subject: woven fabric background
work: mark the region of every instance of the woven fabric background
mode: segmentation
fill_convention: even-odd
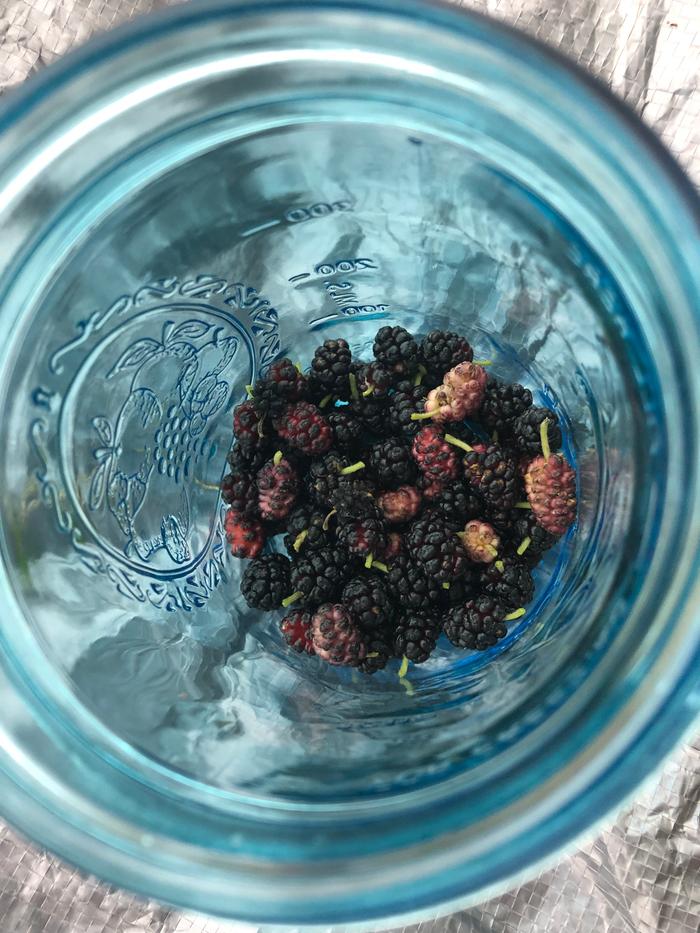
[[[529,883],[477,907],[406,929],[406,933],[697,933],[700,929],[700,740],[681,748],[643,792],[598,837]],[[604,80],[656,130],[696,183],[700,185],[700,0],[468,0],[463,4],[488,12],[553,45]],[[12,830],[0,824],[0,933],[231,933],[252,928],[183,914],[112,888],[78,872],[17,836]],[[0,0],[0,93],[6,91],[92,35],[175,0]]]

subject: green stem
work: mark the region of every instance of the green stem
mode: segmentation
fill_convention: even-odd
[[[520,618],[525,615],[526,610],[522,607],[510,613],[504,617],[504,621],[512,621]]]
[[[465,442],[450,434],[446,433],[444,436],[444,440],[451,444],[460,448],[467,452],[471,452],[474,448]]]
[[[374,387],[373,385],[369,385],[367,389],[365,389],[362,393],[362,397],[367,397],[371,395],[374,391]]]
[[[319,404],[319,408],[324,409],[332,399],[332,394],[329,393],[329,394],[322,398],[322,399]]]
[[[339,471],[341,475],[349,475],[364,469],[366,465],[363,461],[359,461],[349,466],[344,468]]]
[[[526,501],[516,502],[515,508],[527,510],[531,510],[532,508],[531,504]]]
[[[405,677],[409,666],[409,662],[408,658],[404,655],[398,673],[398,677],[401,678]]]
[[[306,539],[309,533],[307,529],[304,529],[297,535],[293,543],[293,549],[298,553],[300,550],[303,543]]]
[[[423,420],[429,419],[434,417],[438,413],[430,412],[416,412],[411,414],[410,418],[414,421]]]
[[[495,562],[495,566],[498,571],[502,573],[503,573],[505,569],[504,563],[502,560],[498,560],[496,561]]]
[[[551,453],[548,436],[549,419],[545,418],[541,423],[540,428],[540,435],[542,451],[545,461],[548,461]]]
[[[357,382],[355,374],[351,372],[349,375],[349,379],[352,399],[357,400],[359,399],[359,395],[357,386]]]
[[[333,508],[326,516],[322,524],[322,530],[327,531],[329,526],[329,522],[332,516],[336,514],[337,510]]]
[[[442,584],[442,588],[446,590],[449,590],[450,588],[450,583],[448,582],[443,582]]]
[[[300,362],[295,362],[294,365],[297,370],[300,374],[303,374],[302,367]]]
[[[390,568],[384,563],[379,561],[373,560],[372,567],[378,569],[383,572],[388,573]]]
[[[302,591],[297,591],[282,600],[282,607],[286,608],[295,602],[299,599],[304,595]]]
[[[473,360],[473,364],[481,366],[483,367],[492,365],[493,360],[484,359],[480,359],[482,360]]]
[[[522,541],[518,547],[516,551],[518,556],[522,556],[527,550],[531,543],[531,539],[528,535]]]
[[[420,363],[418,367],[418,371],[414,379],[413,386],[420,386],[422,382],[424,377],[427,373],[427,369]]]
[[[371,552],[366,558],[364,564],[364,565],[366,569],[370,569],[372,567],[373,559],[373,555]]]
[[[249,398],[253,398],[253,389],[254,389],[253,385],[247,385],[245,386],[246,392]]]
[[[273,459],[273,463],[276,467],[280,463],[284,456],[282,451],[279,450],[274,454]]]
[[[399,678],[400,682],[406,691],[409,696],[413,696],[415,692],[413,687],[410,681],[404,677]]]

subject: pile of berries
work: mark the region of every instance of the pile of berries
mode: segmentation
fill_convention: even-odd
[[[443,632],[455,647],[485,651],[506,635],[508,623],[522,616],[534,593],[532,569],[576,519],[576,474],[561,452],[562,432],[555,412],[534,406],[531,392],[519,384],[502,383],[487,372],[488,361],[475,361],[467,339],[451,332],[433,331],[419,341],[402,327],[382,327],[375,336],[373,362],[355,360],[345,339],[328,340],[316,350],[307,373],[287,358],[276,361],[233,413],[235,444],[228,456],[230,470],[222,481],[222,497],[229,507],[224,526],[233,556],[248,559],[240,589],[249,607],[269,611],[286,609],[279,628],[290,649],[373,674],[394,657],[420,664],[429,658]],[[265,547],[274,537],[277,548]]]

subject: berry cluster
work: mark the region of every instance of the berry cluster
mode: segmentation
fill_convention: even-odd
[[[233,418],[236,443],[228,457],[230,471],[222,480],[222,497],[229,507],[224,528],[233,556],[250,560],[242,576],[241,593],[250,607],[267,611],[287,609],[279,627],[292,650],[313,654],[332,665],[352,666],[367,674],[379,671],[395,656],[420,664],[429,658],[442,632],[457,647],[484,651],[506,635],[508,622],[522,615],[535,590],[531,570],[573,522],[576,514],[575,472],[560,452],[562,434],[555,412],[534,406],[531,391],[518,384],[504,383],[487,374],[485,361],[475,361],[467,339],[451,332],[433,331],[419,341],[402,327],[382,327],[375,336],[373,362],[356,361],[344,339],[329,339],[315,351],[308,374],[287,358],[278,361],[249,389],[250,399],[237,406]],[[278,537],[287,553],[264,552],[267,541]]]

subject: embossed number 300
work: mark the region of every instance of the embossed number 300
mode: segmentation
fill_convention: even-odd
[[[316,218],[323,217],[335,212],[347,211],[352,209],[352,202],[348,200],[339,200],[331,203],[325,202],[321,202],[305,207],[290,208],[284,215],[285,220],[290,223],[297,223]]]

